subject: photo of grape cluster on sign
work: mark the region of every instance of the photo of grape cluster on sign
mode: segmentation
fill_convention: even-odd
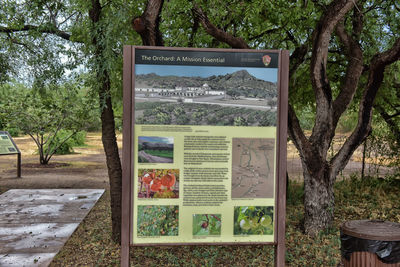
[[[269,235],[273,234],[273,207],[265,206],[239,206],[234,208],[234,235]]]

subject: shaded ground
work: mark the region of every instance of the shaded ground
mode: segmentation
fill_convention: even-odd
[[[22,178],[17,178],[17,155],[4,156],[0,156],[0,191],[12,188],[101,188],[108,189],[109,187],[106,163],[103,149],[102,147],[100,134],[96,133],[89,133],[87,137],[87,146],[74,148],[75,153],[68,155],[54,155],[48,166],[43,166],[39,164],[39,157],[36,153],[36,147],[29,136],[13,138],[22,154]],[[122,145],[121,135],[118,139],[120,147]]]
[[[297,150],[292,142],[290,141],[287,147],[287,168],[288,174],[291,180],[299,181],[303,181],[303,171],[301,161]],[[356,174],[360,176],[362,168],[362,154],[363,146],[359,146],[344,169],[337,178],[338,181],[353,174]],[[364,172],[365,176],[378,177],[384,177],[385,175],[393,173],[394,170],[381,164],[380,163],[381,158],[367,158],[365,162],[365,170]],[[329,151],[328,156],[332,157],[338,151],[345,141],[347,136],[343,134],[341,135],[336,135],[333,144],[333,150],[332,147]]]

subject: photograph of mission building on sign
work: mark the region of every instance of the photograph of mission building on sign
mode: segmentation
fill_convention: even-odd
[[[135,118],[137,124],[165,124],[188,125],[255,126],[276,126],[277,100],[277,69],[255,68],[192,66],[148,65],[139,64],[134,67],[136,71],[135,80]]]
[[[167,98],[169,97],[173,98],[176,97],[180,100],[186,102],[193,102],[193,98],[197,97],[214,96],[221,96],[225,97],[225,91],[212,90],[209,85],[206,83],[199,87],[189,87],[177,86],[173,89],[161,88],[135,88],[135,93],[137,97],[144,94],[144,97],[154,97],[154,96]]]

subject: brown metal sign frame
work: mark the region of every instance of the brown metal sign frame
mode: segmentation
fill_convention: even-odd
[[[237,243],[233,242],[197,243],[172,243],[140,244],[141,246],[162,245],[168,246],[177,245],[242,245],[269,244],[275,246],[275,266],[285,266],[285,243],[286,189],[286,155],[287,125],[289,66],[289,52],[286,50],[260,50],[228,49],[205,49],[183,48],[175,48],[140,46],[124,46],[123,57],[123,134],[122,165],[122,215],[121,244],[121,266],[129,266],[130,254],[130,246],[134,245],[132,240],[133,236],[132,232],[133,222],[133,197],[134,153],[134,133],[135,69],[135,53],[138,49],[149,50],[188,51],[213,52],[236,52],[241,53],[245,52],[252,53],[258,52],[267,53],[274,53],[278,54],[278,94],[277,141],[276,166],[275,199],[274,242],[243,242]]]
[[[6,131],[0,131],[0,135],[7,135],[9,139],[13,145],[16,150],[16,152],[12,152],[8,153],[0,154],[0,156],[5,155],[12,155],[17,154],[17,177],[20,178],[21,176],[21,153],[16,144],[9,133]]]

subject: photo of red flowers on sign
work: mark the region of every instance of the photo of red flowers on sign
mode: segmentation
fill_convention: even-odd
[[[138,169],[138,198],[179,198],[179,169]]]

